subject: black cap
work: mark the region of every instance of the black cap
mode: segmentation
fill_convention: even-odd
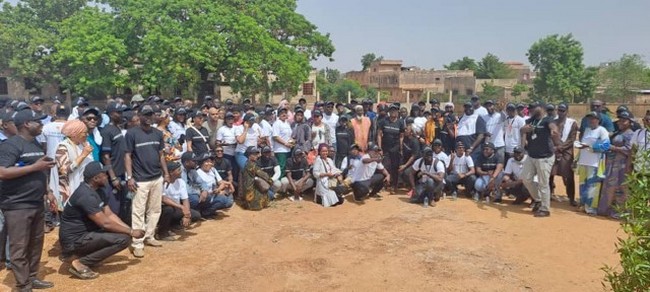
[[[439,139],[435,139],[432,144],[433,145],[440,145],[440,146],[442,145],[442,141]]]
[[[305,154],[304,153],[304,151],[298,147],[296,147],[293,152],[293,156],[297,156]]]
[[[108,104],[106,110],[107,113],[118,112],[122,112],[124,111],[126,107],[120,104],[115,102],[112,102]]]
[[[490,142],[487,142],[483,144],[483,149],[488,148],[490,148],[494,150],[495,148],[494,144]]]
[[[545,108],[548,111],[553,111],[555,110],[555,106],[552,104],[550,103],[546,105]]]
[[[204,101],[211,100],[213,100],[213,97],[209,95],[208,95],[204,97]]]
[[[153,108],[151,105],[144,105],[140,110],[140,112],[139,113],[143,115],[153,114],[154,113],[154,109]]]
[[[254,146],[250,146],[246,148],[245,155],[248,156],[252,154],[255,154],[260,153],[260,149],[258,147]]]
[[[205,118],[206,116],[206,115],[203,111],[199,110],[197,110],[193,112],[192,113],[191,117],[193,118],[200,117]]]
[[[57,105],[55,111],[55,115],[58,117],[67,117],[69,114],[70,116],[70,111],[68,107],[62,104],[58,104],[60,105]]]
[[[272,151],[271,147],[267,146],[264,146],[261,151],[263,153],[267,153],[272,152]]]
[[[471,102],[466,102],[462,105],[465,107],[472,107],[473,106]]]
[[[362,103],[365,105],[371,105],[373,104],[372,100],[368,99],[364,99]]]
[[[226,99],[225,104],[229,106],[233,104],[233,100],[231,99]]]
[[[333,106],[336,104],[332,101],[326,101],[325,105],[328,106]]]
[[[413,124],[414,122],[414,118],[409,116],[409,117],[406,118],[405,121],[406,124]]]
[[[15,112],[10,112],[12,113],[7,112],[3,112],[1,117],[3,122],[10,122],[14,121],[14,117],[15,117],[17,113]]]
[[[415,103],[411,105],[411,110],[420,110],[420,108],[418,104]]]
[[[493,105],[496,103],[492,100],[486,100],[483,104],[483,105],[487,105],[489,104]]]
[[[423,156],[432,156],[434,152],[433,152],[432,148],[431,148],[427,146],[427,147],[424,148],[422,152],[423,154]]]
[[[463,148],[465,147],[463,143],[460,141],[458,141],[457,143],[456,141],[455,148],[463,147]]]
[[[100,162],[96,161],[93,161],[86,165],[84,169],[83,175],[85,179],[93,178],[101,173],[105,173],[111,168],[107,166],[103,166]]]
[[[439,104],[439,101],[438,100],[434,98],[435,99],[432,99],[428,102],[431,104]]]
[[[537,107],[540,107],[541,105],[541,104],[537,102],[533,102],[529,104],[528,107],[529,109],[533,109]]]
[[[515,148],[514,146],[513,153],[524,153],[524,151],[520,146],[516,146]]]
[[[476,95],[472,95],[471,98],[472,101],[475,101],[480,99],[480,97]]]
[[[522,103],[520,103],[516,105],[517,109],[523,109],[527,107]]]
[[[183,107],[180,107],[175,110],[174,115],[185,115],[187,114],[187,110]]]
[[[175,102],[182,101],[182,98],[179,96],[177,96],[173,98],[174,103]]]
[[[82,116],[84,116],[90,114],[95,114],[97,116],[101,115],[100,114],[100,112],[98,108],[94,107],[88,107],[83,111]]]
[[[624,105],[619,105],[621,106],[618,106],[616,111],[617,113],[625,111],[628,111],[629,113],[629,109],[628,107]]]
[[[272,109],[269,109],[265,110],[264,114],[267,116],[270,116],[274,114],[274,110]]]
[[[294,113],[304,113],[304,109],[300,106],[296,106],[294,109]],[[277,111],[280,112],[280,110]]]
[[[75,102],[74,104],[77,106],[88,106],[89,104],[87,100],[83,97],[78,97]]]
[[[204,153],[199,156],[195,158],[195,162],[196,161],[200,163],[201,163],[208,159],[212,159],[212,155],[209,153]]]
[[[184,163],[191,160],[196,161],[199,159],[193,152],[189,152],[188,150],[188,152],[184,152],[181,156],[181,162]]]
[[[426,116],[431,116],[432,114],[432,112],[430,111],[425,111],[423,114],[423,116],[428,117]],[[434,111],[437,112],[439,111]]]
[[[353,144],[350,146],[350,150],[356,149],[360,151],[361,149],[361,147],[357,144]]]
[[[557,107],[558,110],[566,110],[564,111],[568,110],[568,108],[569,106],[565,103],[560,103]]]
[[[178,162],[174,161],[171,161],[167,162],[167,168],[168,172],[170,172],[177,169],[181,167],[181,164]]]
[[[255,122],[256,120],[256,119],[255,115],[249,113],[244,116],[244,121]]]
[[[224,117],[224,119],[229,119],[234,118],[234,114],[231,112],[227,112]]]
[[[509,103],[506,105],[506,109],[509,110],[515,110],[516,108],[515,104],[511,103]]]
[[[398,108],[400,107],[394,104],[391,104],[389,108],[389,112],[390,111],[396,110],[394,111],[399,111],[400,108]]]
[[[380,149],[379,145],[373,144],[371,145],[369,145],[368,150],[373,151],[381,151],[381,147]]]
[[[299,100],[299,104],[301,102],[305,102],[306,104],[306,99],[304,98],[300,98]]]
[[[347,121],[349,120],[348,116],[344,114],[345,115],[341,115],[339,118],[339,121],[343,120]]]
[[[624,119],[631,120],[633,119],[633,117],[630,112],[626,111],[621,111],[623,112],[618,113],[617,117],[620,119]]]
[[[314,110],[312,114],[312,116],[321,116],[322,118],[323,114],[320,110]]]
[[[45,101],[42,97],[38,96],[33,96],[30,100],[31,103],[35,103],[41,101],[39,102],[43,102]]]
[[[243,100],[242,104],[250,104],[251,103],[251,99],[246,98],[246,99]]]
[[[599,120],[601,119],[600,115],[597,112],[593,111],[591,112],[589,112],[586,116],[586,117],[591,118],[595,118]]]

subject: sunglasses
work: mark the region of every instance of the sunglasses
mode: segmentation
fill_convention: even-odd
[[[562,113],[567,111],[565,110],[558,109],[557,111],[559,112],[563,112]]]

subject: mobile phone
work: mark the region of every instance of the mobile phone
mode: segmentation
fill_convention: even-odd
[[[54,159],[48,156],[47,155],[44,159],[45,161],[50,162],[54,160]]]

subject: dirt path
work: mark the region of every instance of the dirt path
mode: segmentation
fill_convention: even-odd
[[[405,196],[385,196],[381,201],[371,199],[361,206],[348,202],[339,207],[326,209],[307,201],[295,204],[285,200],[262,212],[251,212],[235,208],[216,221],[208,221],[186,232],[181,241],[167,243],[163,248],[146,248],[146,258],[136,260],[127,252],[122,252],[97,270],[102,275],[94,281],[82,281],[71,278],[56,256],[58,252],[52,248],[59,234],[47,234],[42,271],[46,279],[55,282],[56,288],[47,291],[361,291],[602,291],[603,264],[616,264],[618,260],[614,247],[617,235],[621,235],[618,222],[575,213],[566,203],[554,203],[551,218],[534,218],[528,208],[478,204],[466,199],[442,201],[433,209],[407,203]],[[2,270],[0,290],[7,291],[13,284],[13,276]]]

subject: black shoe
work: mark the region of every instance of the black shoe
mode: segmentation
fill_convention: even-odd
[[[578,206],[578,204],[575,200],[571,200],[570,203],[571,206],[576,207]]]
[[[373,193],[369,195],[369,197],[374,198],[382,198],[382,196],[377,193]]]
[[[55,287],[53,286],[55,285],[51,282],[46,281],[37,279],[36,279],[32,281],[32,289],[47,289]]]
[[[493,203],[502,203],[502,199],[501,198],[497,198],[493,200]]]
[[[548,217],[550,216],[550,212],[548,211],[537,211],[534,213],[534,217]]]
[[[540,202],[537,201],[532,203],[532,211],[535,212],[539,211],[539,210],[541,206],[541,202]]]

